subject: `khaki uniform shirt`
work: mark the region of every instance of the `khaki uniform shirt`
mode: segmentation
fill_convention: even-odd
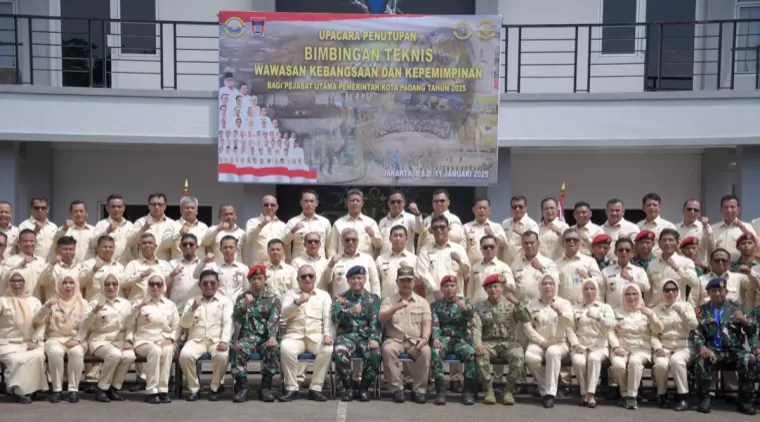
[[[72,237],[76,240],[75,257],[77,261],[82,262],[95,256],[95,251],[92,246],[92,242],[94,231],[94,225],[86,224],[81,227],[75,225],[64,231],[64,226],[61,226],[56,232],[53,239],[53,244],[52,248],[55,248],[56,243],[61,237],[68,236]]]
[[[17,245],[18,241],[19,229],[11,224],[9,226],[5,228],[0,228],[0,232],[5,234],[7,238],[7,246],[4,255],[5,259],[17,253]]]
[[[21,266],[26,257],[22,254],[16,254],[4,260],[2,269],[0,271],[2,275],[2,279],[0,279],[0,295],[4,295],[9,287],[9,280],[14,270],[21,270],[25,279],[25,290],[26,294],[33,296],[41,301],[45,300],[44,291],[39,283],[39,278],[46,264],[46,259],[35,255],[33,261],[24,267]]]
[[[719,248],[725,248],[731,255],[731,261],[737,260],[741,255],[737,248],[736,243],[737,240],[744,232],[738,227],[736,219],[731,225],[727,225],[724,221],[712,225],[713,237],[713,243],[710,251]],[[757,234],[751,223],[743,222],[745,229],[757,237]]]
[[[599,297],[614,309],[622,306],[625,288],[630,284],[636,284],[639,288],[642,294],[645,295],[650,291],[650,284],[648,276],[644,269],[629,262],[625,267],[621,267],[617,262],[611,266],[606,268],[601,271],[603,280],[599,285]],[[632,283],[621,276],[624,268],[633,279]]]
[[[406,248],[408,252],[415,253],[414,236],[418,229],[414,214],[403,211],[395,217],[393,217],[389,214],[382,218],[378,225],[383,243],[382,247],[380,251],[381,254],[389,251],[392,249],[392,245],[390,241],[390,235],[391,229],[395,226],[400,225],[405,227],[407,231],[407,241]]]
[[[559,273],[555,262],[544,256],[539,253],[536,257],[543,267],[543,271],[535,268],[531,265],[530,261],[526,259],[524,255],[520,256],[511,267],[513,271],[518,299],[523,304],[540,297],[540,283],[544,276],[548,275],[552,275],[555,281],[559,284]]]
[[[266,290],[274,294],[281,301],[287,292],[298,287],[297,269],[283,261],[276,265],[270,262],[265,263],[267,280],[266,281]]]
[[[198,308],[194,310],[192,308],[195,298],[187,301],[183,308],[180,320],[180,324],[181,328],[188,330],[187,341],[200,343],[209,341],[212,343],[218,343],[223,342],[229,344],[234,330],[232,317],[234,304],[223,294],[217,291],[214,296],[208,299],[202,297]]]
[[[522,234],[528,231],[532,231],[540,234],[540,230],[538,224],[526,214],[521,220],[515,222],[514,218],[509,218],[503,221],[502,226],[507,237],[507,245],[502,252],[501,256],[501,260],[510,265],[522,255]]]
[[[14,321],[14,313],[15,309],[12,297],[0,296],[0,347],[10,344],[21,344],[33,340],[44,340],[44,325],[33,331],[31,338],[26,336]],[[42,307],[41,303],[36,297],[28,296],[23,299],[26,300],[28,306],[31,313],[30,317],[36,314]]]
[[[324,282],[322,276],[329,262],[326,258],[319,256],[312,258],[305,254],[298,257],[294,258],[290,264],[292,266],[297,270],[304,265],[308,265],[314,268],[316,277],[315,284],[316,287],[329,293],[328,286]]]
[[[499,274],[505,279],[505,290],[504,295],[508,292],[516,293],[516,286],[514,277],[512,271],[509,266],[502,261],[496,258],[486,263],[483,259],[473,264],[471,271],[472,275],[466,290],[466,296],[472,300],[473,305],[488,299],[488,295],[483,287],[483,283],[486,278],[493,274]]]
[[[69,273],[74,278],[78,280],[83,267],[81,263],[75,259],[70,265],[67,265],[62,261],[54,265],[50,263],[47,263],[41,272],[38,279],[38,284],[43,293],[44,297],[48,298],[55,296],[57,288],[56,281],[65,273]],[[81,290],[81,280],[79,284]]]
[[[349,285],[346,276],[346,274],[350,268],[356,265],[361,265],[366,269],[367,273],[364,289],[369,292],[379,296],[382,294],[379,277],[375,263],[372,257],[366,254],[356,252],[354,256],[350,257],[343,254],[340,260],[331,268],[328,263],[322,276],[322,283],[331,287],[333,298],[343,293],[349,289]]]
[[[134,224],[124,218],[118,227],[115,231],[108,233],[109,226],[114,220],[108,217],[96,223],[91,241],[93,250],[97,252],[97,240],[104,235],[108,235],[115,240],[113,259],[124,265],[128,264],[133,258],[133,252],[131,247],[128,243],[128,235],[132,232]],[[156,239],[156,242],[160,242],[162,239]]]
[[[343,253],[343,247],[340,238],[342,232],[346,229],[350,228],[355,229],[358,235],[358,245],[357,250],[362,253],[375,257],[375,250],[379,251],[382,247],[383,241],[380,230],[376,222],[367,216],[360,213],[355,219],[348,215],[340,218],[336,221],[331,230],[327,243],[327,258],[329,259],[337,253]],[[365,231],[368,226],[373,231],[371,236]]]
[[[467,240],[463,225],[459,217],[447,210],[442,215],[449,221],[449,241],[459,244],[465,248],[467,247]],[[423,246],[434,244],[434,238],[430,232],[430,228],[433,214],[430,215],[423,220],[421,214],[415,218],[416,230],[419,234],[417,246],[418,256]]]
[[[480,225],[477,221],[472,221],[467,223],[463,226],[467,241],[467,250],[469,262],[476,262],[482,260],[483,258],[480,246],[481,239],[486,235],[485,228],[489,226],[496,238],[497,248],[497,253],[505,247],[507,242],[506,235],[501,225],[488,219],[487,221]]]
[[[690,286],[692,290],[699,288],[698,279],[693,261],[677,254],[673,254],[672,256],[679,270],[675,271],[660,257],[657,258],[648,265],[647,272],[650,282],[651,289],[648,295],[645,295],[647,307],[653,308],[661,303],[662,299],[662,289],[664,280],[671,278],[675,279],[679,286],[679,291],[685,295],[686,290],[686,286]],[[684,297],[678,300],[686,300]]]
[[[460,294],[464,296],[464,281],[465,277],[469,276],[471,266],[467,257],[467,253],[462,245],[450,241],[442,247],[439,247],[435,244],[426,245],[420,250],[415,269],[415,273],[427,286],[426,291],[427,299],[431,301],[434,297],[434,292],[440,291],[440,283],[443,277],[447,275],[452,275],[456,276],[458,281]],[[451,258],[452,252],[456,252],[459,256],[461,263],[458,263]]]
[[[564,256],[556,261],[557,268],[559,273],[558,296],[570,301],[573,304],[583,302],[583,295],[582,288],[584,280],[589,279],[595,280],[598,285],[602,284],[602,277],[601,272],[595,259],[579,252],[573,257]],[[583,267],[587,273],[587,278],[584,279],[578,272]]]
[[[246,243],[247,253],[244,259],[245,263],[250,266],[264,264],[269,261],[268,252],[268,242],[273,239],[279,239],[285,229],[286,224],[280,220],[276,219],[266,224],[261,228],[258,227],[266,218],[262,215],[249,219],[246,224]]]
[[[690,346],[689,338],[692,330],[696,329],[699,324],[695,312],[694,307],[681,302],[677,302],[672,305],[660,304],[653,310],[663,324],[663,332],[652,336],[652,344],[653,350],[662,349],[673,351],[689,348]],[[683,309],[683,316],[677,312],[676,307]]]
[[[218,291],[225,295],[234,304],[239,296],[248,288],[247,276],[249,268],[240,262],[235,261],[231,263],[227,263],[223,261],[216,261],[208,264],[204,261],[200,261],[195,268],[192,278],[199,279],[201,272],[206,269],[215,271],[219,276],[219,286]]]
[[[646,219],[638,222],[637,225],[639,227],[640,231],[647,230],[654,232],[655,236],[654,245],[652,250],[652,254],[659,256],[661,253],[658,243],[661,231],[666,228],[676,229],[675,225],[669,221],[664,219],[660,215],[656,219],[649,223]]]
[[[166,339],[172,339],[175,343],[179,340],[181,329],[178,311],[175,304],[165,297],[161,297],[157,299],[151,299],[150,303],[142,307],[135,306],[133,310],[132,315],[135,320],[134,346],[136,348],[144,344],[157,342]]]
[[[89,301],[95,299],[100,294],[103,282],[109,274],[114,274],[122,282],[124,278],[124,266],[119,262],[115,260],[102,266],[97,272],[92,271],[97,262],[102,261],[101,257],[96,257],[83,262],[79,275],[80,286],[84,291],[84,298]]]
[[[34,253],[35,255],[47,260],[54,246],[54,242],[53,240],[58,228],[55,224],[48,220],[46,220],[42,229],[37,233],[36,237],[37,241]],[[34,219],[30,217],[19,225],[19,232],[28,229],[34,231],[36,226]]]
[[[179,260],[183,259],[181,247],[182,228],[187,222],[183,217],[174,222],[163,234],[161,241],[162,248],[171,249],[171,254],[170,258],[173,260]],[[196,218],[195,222],[189,225],[188,233],[196,236],[198,245],[196,254],[199,259],[204,259],[206,250],[201,243],[208,230],[208,226]]]
[[[172,269],[167,261],[156,258],[150,263],[145,257],[141,257],[132,261],[125,267],[124,274],[121,284],[121,288],[128,299],[132,301],[141,300],[148,294],[148,280],[151,274],[145,277],[141,277],[142,272],[150,269],[154,273],[162,275],[165,279],[169,277]]]
[[[571,227],[578,230],[581,239],[580,252],[586,255],[591,255],[591,244],[595,236],[600,234],[604,234],[603,229],[599,226],[589,221],[584,227],[580,227],[576,224]]]
[[[416,268],[417,258],[412,252],[405,250],[398,254],[393,253],[392,250],[387,252],[382,253],[375,261],[381,284],[381,299],[389,297],[398,292],[397,279],[397,272],[402,263],[412,268]]]
[[[635,224],[625,219],[622,219],[613,226],[607,221],[601,226],[604,233],[611,237],[611,247],[607,257],[611,259],[616,259],[615,253],[615,245],[616,241],[622,238],[626,238],[634,241],[635,237],[640,231],[639,227]]]
[[[721,277],[726,279],[727,299],[734,301],[741,305],[745,313],[749,314],[754,310],[753,305],[756,299],[755,295],[757,288],[756,284],[754,283],[744,274],[732,272],[728,272],[720,276],[711,272],[711,273],[702,275],[698,280],[699,284],[698,288],[692,288],[690,294],[690,301],[693,306],[699,306],[709,301],[709,296],[706,290],[707,283],[712,279]]]
[[[526,322],[523,327],[525,335],[529,339],[531,343],[540,345],[546,340],[566,345],[569,337],[575,337],[573,332],[574,318],[574,313],[573,308],[570,302],[559,297],[554,297],[551,302],[544,302],[541,298],[530,301],[528,309],[531,318],[531,322]],[[561,311],[561,316],[551,308],[551,303],[557,303]]]
[[[582,346],[584,349],[599,350],[607,350],[609,343],[609,333],[614,330],[616,322],[614,311],[611,306],[598,299],[591,303],[582,302],[574,304],[574,317],[575,323],[574,330],[578,345]]]
[[[198,284],[199,279],[194,276],[194,270],[201,261],[199,258],[195,257],[190,261],[183,259],[170,261],[169,265],[173,271],[178,266],[182,267],[179,273],[176,277],[171,277],[167,278],[169,296],[170,300],[177,305],[178,310],[183,309],[187,301],[195,298],[202,294]]]
[[[221,251],[220,242],[226,236],[230,235],[237,239],[237,251],[235,259],[238,262],[243,263],[243,256],[245,245],[245,231],[236,225],[230,230],[221,230],[219,225],[217,225],[209,228],[203,238],[202,243],[207,249],[212,251],[217,260],[221,259],[223,255]]]
[[[286,243],[286,253],[289,259],[307,254],[304,244],[304,237],[309,233],[314,232],[320,235],[322,242],[322,246],[319,251],[322,256],[327,257],[325,250],[330,232],[332,227],[330,221],[326,218],[316,214],[309,218],[301,214],[288,220],[286,225],[280,238]],[[292,230],[300,222],[303,227],[293,233]]]
[[[131,302],[125,298],[117,297],[112,300],[106,300],[102,308],[96,312],[95,311],[100,299],[90,301],[85,309],[84,313],[85,317],[80,326],[79,339],[86,338],[90,345],[89,350],[95,350],[102,345],[106,344],[121,343],[134,340],[134,322],[131,317],[133,309]]]
[[[325,335],[333,336],[334,329],[331,318],[332,300],[328,293],[320,289],[314,289],[309,296],[309,300],[299,306],[295,302],[303,292],[297,287],[285,293],[282,299],[282,306],[281,319],[285,324],[283,339],[301,340],[307,338],[318,344],[322,344]]]
[[[709,231],[705,233],[704,226],[701,221],[697,220],[687,226],[684,221],[682,221],[676,225],[679,235],[680,242],[689,237],[694,237],[699,240],[700,252],[698,258],[706,262],[708,259],[708,246],[713,244],[714,242],[712,229],[708,225]]]
[[[140,237],[145,233],[149,233],[153,235],[157,246],[155,254],[158,259],[169,261],[172,257],[172,244],[163,244],[162,241],[166,232],[172,229],[175,223],[173,220],[165,216],[159,221],[154,220],[152,216],[146,215],[135,222],[128,235],[128,243],[133,249],[133,256],[139,256],[138,246]],[[151,225],[145,232],[141,231],[143,227],[150,218]]]
[[[564,252],[562,240],[562,233],[570,227],[564,222],[556,219],[550,222],[544,221],[539,224],[539,238],[540,242],[539,253],[553,260],[556,260],[563,256]],[[553,229],[555,228],[559,229],[559,234]]]
[[[432,322],[432,316],[430,306],[427,300],[419,295],[412,293],[408,306],[397,311],[393,315],[391,320],[386,327],[386,341],[394,341],[401,343],[405,340],[409,340],[412,344],[416,344],[423,337],[423,327],[425,322]],[[402,300],[401,296],[397,293],[383,299],[380,308],[380,312],[390,309]]]
[[[652,339],[663,331],[663,325],[655,313],[652,317],[648,317],[638,310],[626,310],[623,306],[614,310],[617,322],[616,329],[610,332],[610,347],[613,349],[620,347],[629,352],[638,351],[652,351]]]

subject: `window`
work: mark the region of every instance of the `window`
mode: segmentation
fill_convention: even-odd
[[[157,24],[140,22],[138,21],[155,21],[157,18],[157,0],[119,0],[119,19],[126,21],[133,20],[139,22],[120,22],[121,54],[156,54],[158,42]]]
[[[602,37],[601,52],[604,54],[632,54],[636,52],[636,26],[612,26],[610,27],[602,27]],[[637,0],[603,0],[602,9],[602,24],[618,24],[635,23],[637,20]]]
[[[133,205],[127,204],[125,208],[124,217],[129,221],[134,222],[140,218],[149,214],[148,206],[140,204],[135,204]],[[198,220],[210,226],[214,224],[213,219],[213,207],[209,205],[199,205],[198,210]],[[181,217],[180,207],[177,205],[167,205],[165,215],[169,218],[176,221]],[[99,219],[103,219],[108,217],[108,213],[104,202],[99,202],[99,206],[100,212]]]
[[[737,7],[737,19],[757,19],[757,21],[749,22],[741,22],[737,24],[736,61],[736,73],[746,73],[755,74],[757,71],[757,60],[758,46],[760,46],[760,1],[739,0]]]
[[[16,69],[15,56],[15,30],[14,19],[11,17],[0,17],[0,73],[8,69]],[[7,1],[0,1],[0,14],[14,14],[14,6],[13,2]]]
[[[625,219],[635,224],[639,221],[645,219],[646,215],[642,210],[632,209],[625,209],[624,219]],[[592,209],[592,216],[590,221],[593,223],[602,226],[607,220],[605,207],[600,209]],[[573,214],[574,210],[571,208],[567,208],[564,213],[566,223],[570,226],[575,225],[576,221]]]

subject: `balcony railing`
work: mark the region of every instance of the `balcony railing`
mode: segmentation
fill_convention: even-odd
[[[693,90],[760,89],[760,19],[626,24],[538,25],[505,25],[502,32],[500,81],[504,93],[625,92]],[[219,87],[218,24],[214,22],[107,20],[0,14],[0,84],[209,91]]]

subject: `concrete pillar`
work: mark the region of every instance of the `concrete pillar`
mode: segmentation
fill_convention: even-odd
[[[25,207],[18,203],[19,175],[18,143],[14,142],[5,142],[0,142],[0,201],[6,201],[12,204],[14,212],[12,219],[13,224],[18,225],[27,212]]]
[[[740,218],[745,221],[750,221],[756,218],[760,217],[760,197],[758,194],[758,188],[760,188],[760,146],[737,146],[736,151],[736,195],[740,198],[742,208]]]
[[[720,208],[720,200],[722,196],[733,193],[737,182],[736,161],[736,148],[706,148],[702,156],[702,196],[701,200],[702,210],[702,214],[710,218],[710,222],[716,222],[721,219]],[[684,201],[689,198],[683,198]]]

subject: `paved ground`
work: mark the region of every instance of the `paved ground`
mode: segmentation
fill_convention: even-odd
[[[618,422],[665,420],[671,421],[716,420],[723,422],[746,421],[758,417],[747,417],[736,412],[731,407],[722,404],[716,407],[711,415],[703,415],[692,411],[680,413],[657,408],[650,404],[641,404],[639,410],[625,410],[607,402],[592,410],[576,406],[577,397],[560,399],[554,409],[542,409],[538,399],[526,396],[518,396],[518,405],[511,407],[499,405],[488,406],[480,404],[466,407],[456,402],[454,396],[449,397],[450,403],[444,406],[420,405],[408,402],[402,405],[393,404],[386,393],[382,399],[366,403],[352,402],[344,405],[338,401],[315,403],[303,399],[290,403],[275,403],[267,404],[256,401],[240,404],[231,403],[231,395],[227,391],[220,402],[211,403],[204,400],[192,403],[176,400],[172,404],[150,405],[142,403],[143,396],[139,393],[127,393],[128,402],[103,404],[92,401],[92,396],[87,394],[79,404],[36,402],[29,405],[14,405],[8,396],[0,396],[0,412],[3,422],[33,422],[70,417],[74,420],[83,420],[87,422],[121,420],[140,421],[155,420],[193,422],[226,421],[236,418],[268,422],[299,421],[373,422],[398,421],[432,422],[489,421],[504,420],[506,416],[511,421],[553,421],[572,422],[607,420]]]

